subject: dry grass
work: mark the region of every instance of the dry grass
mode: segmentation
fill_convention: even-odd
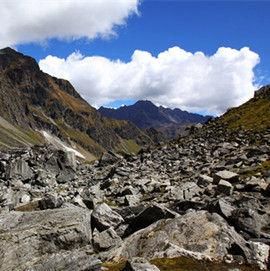
[[[234,269],[242,271],[254,271],[255,269],[249,266],[240,266],[216,263],[211,262],[207,261],[200,261],[184,257],[179,257],[177,258],[166,258],[154,259],[150,261],[150,262],[158,267],[162,271],[218,271],[223,271],[234,270]],[[118,262],[108,262],[103,264],[103,267],[107,268],[107,271],[122,271],[125,266],[126,262],[125,260]]]
[[[140,151],[141,147],[133,140],[127,140],[123,139],[119,145],[117,146],[116,151],[120,153],[136,154]]]
[[[263,98],[261,99],[253,99],[239,107],[238,108],[234,108],[228,111],[225,115],[221,117],[219,121],[228,125],[228,127],[234,130],[236,129],[243,128],[249,130],[254,130],[258,131],[270,128],[270,99]]]
[[[56,99],[62,103],[62,104],[76,112],[86,113],[90,113],[92,110],[92,108],[84,101],[78,98],[76,98],[66,92],[61,90],[55,82],[51,79],[49,79],[50,84],[53,91],[51,93],[52,97]]]
[[[255,175],[260,174],[264,172],[265,171],[270,170],[270,160],[267,160],[263,162],[259,165],[254,167],[241,170],[239,173],[241,176],[246,177],[257,176]]]
[[[105,150],[104,148],[97,143],[90,137],[85,133],[75,129],[65,124],[62,120],[58,120],[57,122],[56,120],[57,126],[62,134],[67,138],[77,143],[82,147],[90,151],[90,152],[94,150],[96,155],[101,155]]]

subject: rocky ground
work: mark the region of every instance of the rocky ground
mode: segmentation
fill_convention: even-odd
[[[270,224],[270,129],[260,133],[244,132],[229,133],[216,124],[210,124],[207,128],[193,129],[190,135],[170,143],[142,150],[137,156],[122,157],[113,153],[106,153],[100,160],[93,164],[84,164],[76,160],[73,154],[53,149],[49,146],[0,153],[0,270],[138,270],[142,271],[173,270],[199,270],[216,270],[266,270],[269,266]],[[210,267],[216,263],[223,263],[217,267]],[[174,267],[168,267],[173,261]],[[197,265],[197,269],[193,265],[195,261]]]

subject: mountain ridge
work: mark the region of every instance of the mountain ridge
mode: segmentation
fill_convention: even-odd
[[[151,101],[145,100],[138,100],[135,104],[128,106],[124,106],[117,109],[113,109],[104,107],[100,107],[98,110],[103,116],[110,117],[121,120],[126,120],[130,121],[140,128],[145,129],[153,128],[162,133],[169,138],[173,138],[180,134],[184,129],[187,125],[200,123],[204,123],[210,119],[210,116],[204,116],[194,113],[190,113],[177,108],[172,109],[154,105]]]
[[[37,130],[46,130],[63,140],[69,143],[80,146],[96,156],[100,156],[105,150],[113,150],[124,144],[128,140],[133,140],[136,146],[152,143],[150,138],[132,124],[128,122],[114,120],[101,116],[94,107],[90,106],[67,80],[59,79],[42,72],[37,63],[32,57],[26,56],[10,48],[5,48],[0,51],[0,116],[2,117],[12,125],[31,132],[37,136]]]

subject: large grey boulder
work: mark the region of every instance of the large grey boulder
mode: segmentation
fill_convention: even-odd
[[[10,179],[12,178],[19,177],[23,180],[31,179],[33,175],[33,173],[27,162],[23,159],[19,159],[12,161],[8,166],[6,170],[6,178]]]
[[[185,182],[176,187],[171,187],[171,195],[172,199],[177,200],[191,200],[197,195],[200,193],[201,189],[195,182]]]
[[[106,203],[101,203],[103,204],[99,204],[93,211],[91,216],[92,218],[92,223],[93,229],[96,228],[100,231],[106,230],[107,229],[111,227],[115,228],[119,225],[124,222],[124,220],[121,215],[111,209]]]
[[[122,240],[117,234],[112,227],[102,232],[99,232],[95,229],[93,233],[93,243],[95,250],[100,251],[108,250],[109,249],[117,245],[119,245],[122,241]]]
[[[231,221],[237,231],[244,233],[245,233],[246,236],[258,238],[264,235],[263,230],[263,228],[265,228],[269,227],[270,223],[270,215],[264,214],[266,215],[260,215],[257,211],[250,208],[240,208],[235,210],[234,210],[231,215]],[[269,235],[268,233],[268,237],[270,237]]]
[[[60,208],[63,204],[63,202],[64,202],[62,198],[57,196],[58,195],[52,194],[46,194],[39,202],[39,207],[41,210],[50,209]]]
[[[123,258],[130,259],[134,257],[143,257],[147,259],[162,258],[171,258],[183,256],[201,260],[212,260],[221,262],[229,255],[237,259],[241,258],[243,261],[247,261],[253,264],[257,264],[257,259],[253,257],[253,251],[247,247],[244,238],[237,233],[234,228],[229,226],[223,218],[217,214],[211,214],[205,211],[199,211],[195,212],[190,212],[180,217],[173,219],[161,220],[140,231],[133,234],[125,240],[121,246],[112,252],[111,258],[116,261]]]
[[[229,202],[226,199],[222,198],[217,200],[216,200],[210,203],[208,207],[208,210],[211,212],[215,212],[217,213],[227,220],[230,216],[231,218],[232,213],[235,209],[235,207]]]
[[[52,267],[45,270],[61,270],[69,251],[74,257],[69,259],[73,264],[77,263],[80,267],[80,258],[84,256],[80,253],[77,254],[77,250],[87,246],[91,252],[91,236],[90,213],[82,208],[70,207],[68,208],[29,212],[12,212],[0,214],[0,270],[43,270],[41,269],[30,269],[35,265],[45,262]],[[77,268],[73,270],[86,270]]]

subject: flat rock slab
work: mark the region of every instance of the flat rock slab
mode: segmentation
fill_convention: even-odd
[[[53,257],[54,254],[59,254],[59,251],[70,251],[78,249],[85,246],[91,246],[91,236],[90,213],[82,208],[72,207],[67,208],[29,212],[12,212],[0,214],[0,270],[24,270],[31,267],[40,261],[44,261],[44,255],[48,255],[45,258]],[[62,264],[61,256],[57,256],[57,261]],[[60,270],[55,262],[54,270]],[[49,263],[53,266],[53,261]],[[76,259],[76,254],[73,255]]]
[[[226,170],[222,170],[224,171],[220,171],[215,174],[213,180],[214,178],[214,183],[216,183],[217,184],[221,179],[229,182],[237,182],[239,178],[239,175],[233,172]]]

